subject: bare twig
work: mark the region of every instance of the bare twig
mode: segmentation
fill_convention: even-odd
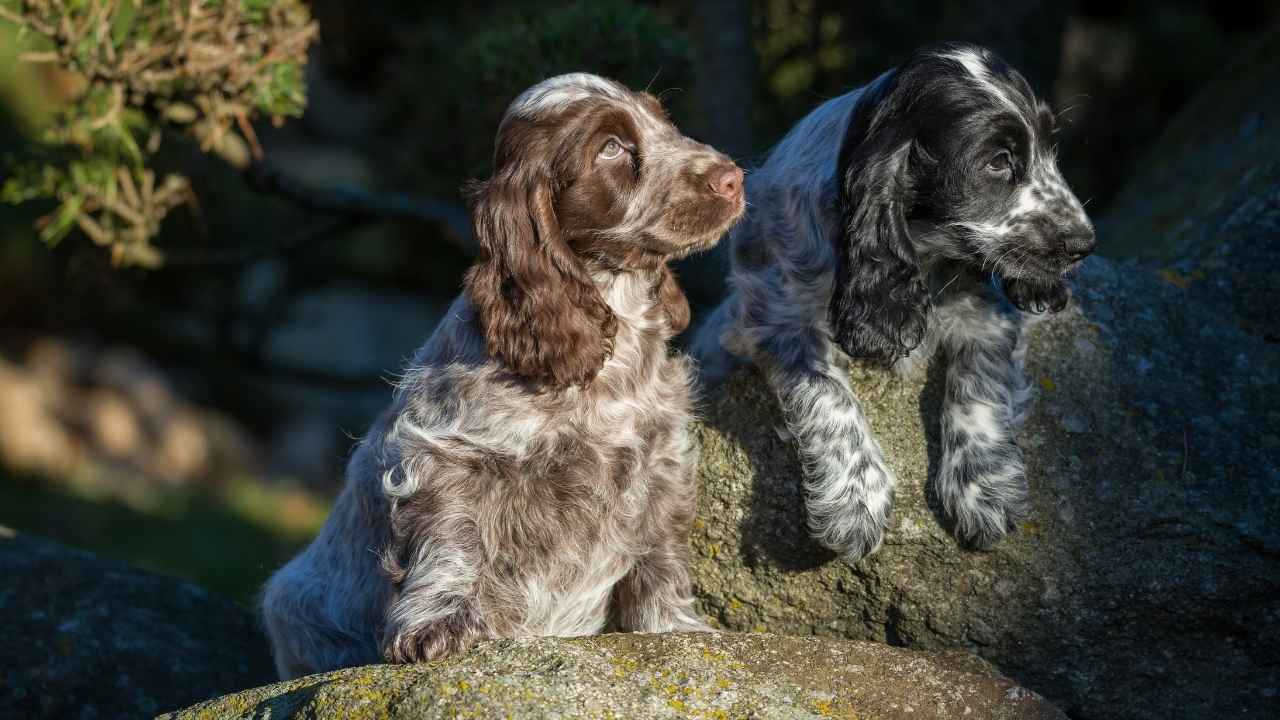
[[[165,260],[165,268],[171,270],[215,270],[219,268],[234,268],[257,259],[273,255],[286,254],[331,238],[340,233],[369,222],[370,218],[351,216],[343,216],[302,232],[270,245],[192,254],[168,254]]]
[[[61,58],[56,52],[49,51],[45,52],[27,52],[19,54],[18,59],[21,61],[31,63],[51,63],[56,62]]]
[[[1187,473],[1189,458],[1189,426],[1184,422],[1183,432],[1184,446],[1184,452],[1181,475],[1185,477]]]
[[[377,193],[350,187],[318,188],[304,184],[263,162],[250,167],[245,174],[251,185],[258,191],[279,196],[302,208],[319,212],[361,218],[394,218],[414,220],[440,228],[451,245],[469,257],[477,255],[477,244],[473,236],[469,215],[461,206],[437,199],[401,193]]]

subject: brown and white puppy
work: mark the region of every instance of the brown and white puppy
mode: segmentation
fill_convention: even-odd
[[[742,171],[723,155],[680,134],[655,98],[593,75],[573,74],[548,79],[515,98],[499,127],[492,178],[471,187],[474,227],[483,251],[447,316],[407,366],[390,405],[353,452],[343,492],[317,540],[268,580],[261,605],[279,673],[285,678],[380,660],[406,662],[444,657],[482,638],[597,633],[608,625],[633,632],[707,629],[692,608],[686,545],[695,505],[694,453],[687,435],[693,373],[685,357],[668,355],[667,340],[687,327],[690,310],[666,262],[712,245],[743,212]]]

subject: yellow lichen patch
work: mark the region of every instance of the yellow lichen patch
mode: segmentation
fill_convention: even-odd
[[[722,662],[728,659],[729,655],[725,652],[706,647],[702,647],[702,658],[718,662]]]
[[[858,714],[848,704],[837,699],[828,700],[822,699],[816,699],[810,702],[815,713],[821,717],[838,718],[842,720],[859,720]]]
[[[609,658],[609,662],[614,667],[613,674],[617,677],[625,677],[626,675],[635,673],[639,667],[639,663],[635,658],[624,656],[618,656],[614,655]]]
[[[1039,382],[1042,388],[1047,391],[1051,392],[1056,389],[1056,384],[1049,376],[1042,376]]]

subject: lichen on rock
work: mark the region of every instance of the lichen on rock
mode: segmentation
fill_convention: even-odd
[[[618,634],[572,639],[543,638],[487,642],[467,654],[430,664],[355,668],[254,689],[162,716],[166,720],[192,720],[251,717],[371,720],[375,718],[701,718],[710,720],[752,717],[789,719],[846,718],[979,718],[1019,720],[1057,719],[1066,717],[1035,693],[1008,680],[981,661],[962,653],[919,653],[872,643],[763,635],[686,633],[654,635]]]

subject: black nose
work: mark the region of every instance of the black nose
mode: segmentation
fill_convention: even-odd
[[[1091,254],[1096,247],[1096,238],[1093,229],[1087,226],[1079,226],[1072,228],[1061,237],[1062,253],[1073,262],[1081,260]]]

